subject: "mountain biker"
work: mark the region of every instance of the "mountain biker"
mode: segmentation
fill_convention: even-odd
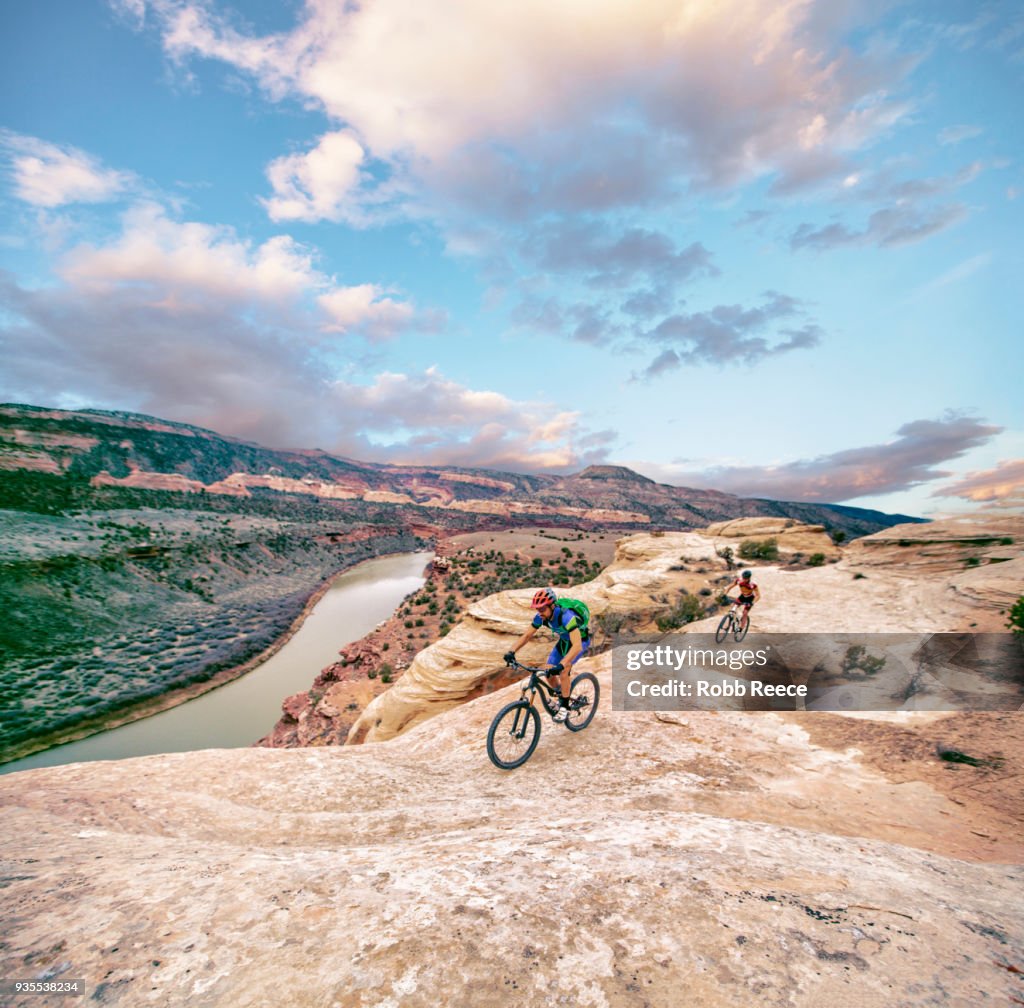
[[[760,600],[761,592],[757,585],[751,581],[752,574],[751,570],[745,570],[729,584],[723,593],[726,599],[736,602],[744,607],[744,613],[742,618],[743,624],[749,623],[750,610],[755,602]],[[729,599],[728,592],[734,587],[738,587],[739,595],[735,600]]]
[[[590,645],[589,633],[576,612],[569,608],[557,605],[557,596],[553,588],[548,587],[536,590],[530,606],[537,611],[531,625],[522,635],[511,650],[504,657],[507,662],[515,658],[515,653],[533,637],[542,626],[554,633],[558,639],[547,660],[549,683],[559,699],[559,709],[553,720],[564,722],[569,712],[570,686],[570,669],[586,652]],[[560,677],[560,689],[551,682],[556,676]]]

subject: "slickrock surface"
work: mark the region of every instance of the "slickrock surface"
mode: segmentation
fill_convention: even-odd
[[[988,770],[936,766],[889,775],[849,744],[823,745],[795,715],[614,713],[603,705],[591,727],[576,736],[546,722],[537,752],[525,766],[508,774],[491,767],[483,750],[492,714],[517,691],[513,687],[450,712],[387,744],[349,748],[214,751],[33,771],[0,779],[4,819],[1,975],[82,977],[98,1003],[126,1005],[263,1006],[623,1006],[1009,1005],[1024,998],[1024,898],[1021,819],[983,802]],[[1018,761],[1023,747],[1018,717],[990,714],[1005,754]],[[878,724],[870,745],[881,755],[916,729]],[[609,692],[608,655],[592,660]],[[939,722],[917,730],[922,742],[943,732]],[[845,719],[817,715],[816,734]]]
[[[813,713],[628,713],[611,711],[610,655],[586,660],[602,682],[603,702],[589,729],[576,735],[545,721],[538,751],[520,770],[502,773],[488,762],[483,743],[493,714],[518,693],[515,685],[461,704],[380,745],[213,751],[35,770],[0,778],[2,889],[0,897],[0,977],[84,979],[92,1003],[137,1006],[368,1008],[575,1006],[590,1008],[956,1006],[1024,1004],[1024,718],[1018,713],[877,716],[873,721]],[[814,618],[818,629],[955,629],[990,610],[958,593],[961,565],[904,578],[884,564],[856,581],[847,562],[807,571],[757,570],[766,601],[754,611],[762,629],[792,629],[795,621]],[[643,535],[621,542],[618,563],[577,592],[599,612],[651,603],[669,590],[681,552],[693,558],[715,540]],[[500,656],[528,613],[517,592],[479,602],[464,642]],[[942,763],[935,754],[944,745],[980,758],[981,766]],[[8,1002],[38,1006],[38,996]],[[452,666],[469,652],[452,650]]]

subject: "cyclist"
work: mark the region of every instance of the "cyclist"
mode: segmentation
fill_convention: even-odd
[[[754,603],[760,600],[761,592],[757,585],[751,581],[752,574],[751,570],[744,570],[742,574],[734,579],[724,591],[725,598],[737,602],[744,607],[744,613],[742,619],[742,625],[746,625],[749,621],[750,610]],[[739,587],[739,596],[734,600],[729,599],[728,592],[734,587]]]
[[[507,662],[515,658],[515,653],[533,637],[542,626],[554,633],[558,639],[547,660],[549,684],[559,697],[559,709],[553,719],[562,723],[569,713],[570,688],[570,669],[587,651],[590,645],[589,633],[578,614],[573,609],[557,605],[557,595],[552,587],[536,590],[530,606],[537,611],[531,625],[522,635],[511,650],[504,657]],[[552,681],[559,676],[560,688]]]

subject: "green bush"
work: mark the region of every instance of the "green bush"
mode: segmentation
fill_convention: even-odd
[[[1010,611],[1007,625],[1015,634],[1024,635],[1024,596],[1019,598]]]
[[[685,593],[675,607],[667,614],[657,618],[656,623],[660,632],[667,632],[678,628],[702,617],[703,610],[699,600],[696,596]]]
[[[815,567],[824,565],[826,561],[826,556],[822,553],[818,552],[811,555],[807,561],[808,566]]]
[[[776,560],[779,556],[777,539],[773,537],[762,541],[749,540],[742,543],[739,548],[739,556],[744,559],[755,560]]]

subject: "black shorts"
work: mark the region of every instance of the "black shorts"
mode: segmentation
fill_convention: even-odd
[[[741,595],[735,600],[740,604],[748,608],[752,606],[756,599],[754,595]]]

